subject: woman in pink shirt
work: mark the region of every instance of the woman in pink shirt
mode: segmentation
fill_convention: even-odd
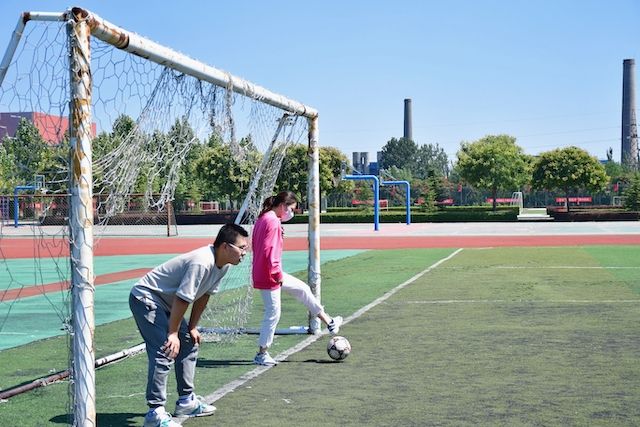
[[[264,304],[264,315],[258,342],[259,350],[253,362],[259,365],[272,366],[278,363],[268,354],[268,349],[272,344],[275,332],[281,313],[281,290],[284,290],[306,306],[311,314],[316,316],[328,326],[329,332],[333,335],[337,334],[343,321],[342,317],[338,316],[332,318],[325,313],[323,308],[306,283],[282,271],[283,232],[281,222],[289,221],[293,216],[298,201],[296,195],[288,190],[266,199],[263,204],[262,210],[254,226],[252,238],[253,262],[252,269],[253,287],[259,290]]]

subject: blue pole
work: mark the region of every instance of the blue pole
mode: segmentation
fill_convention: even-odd
[[[370,180],[374,181],[374,231],[379,231],[379,187],[380,183],[378,177],[374,175],[345,175],[342,179],[353,180]]]
[[[410,209],[411,209],[410,202],[410,186],[409,182],[406,182],[406,224],[409,225],[411,224]]]
[[[18,218],[19,214],[18,199],[18,188],[15,188],[14,191],[14,227],[18,229]]]
[[[377,177],[375,177],[374,186],[374,230],[377,231],[379,230],[379,182]]]
[[[18,193],[19,191],[30,190],[34,190],[37,188],[34,186],[16,186],[14,189],[14,227],[18,229],[19,206]]]
[[[406,224],[409,225],[411,224],[410,211],[410,184],[408,181],[402,180],[400,181],[382,181],[383,186],[384,185],[405,185],[406,189],[406,200],[405,204],[406,208]]]

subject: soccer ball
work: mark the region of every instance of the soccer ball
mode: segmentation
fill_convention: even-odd
[[[327,352],[330,357],[335,360],[342,360],[346,358],[350,354],[351,350],[351,346],[349,342],[345,337],[339,336],[333,336],[329,341],[327,347]]]

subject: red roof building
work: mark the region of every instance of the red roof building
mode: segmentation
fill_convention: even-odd
[[[39,112],[6,112],[0,114],[0,138],[8,137],[14,137],[19,123],[23,117],[33,123],[39,131],[42,138],[50,144],[58,144],[63,140],[68,130],[69,124],[68,118]],[[96,124],[92,122],[91,129],[91,136],[95,137],[97,133]]]

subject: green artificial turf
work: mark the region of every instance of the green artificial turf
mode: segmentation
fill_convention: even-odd
[[[332,362],[326,354],[326,336],[215,402],[218,410],[213,416],[185,421],[186,426],[236,425],[240,426],[435,425],[640,425],[640,367],[637,362],[640,352],[640,262],[640,247],[505,248],[465,249],[407,285],[342,328],[341,332],[353,345],[353,352],[344,362]],[[328,312],[348,316],[453,252],[447,249],[370,251],[323,265],[322,298]],[[96,371],[98,426],[140,426],[145,408],[146,356],[142,354]],[[251,361],[256,349],[256,336],[242,336],[234,345],[206,344],[201,349],[196,380],[197,394],[207,395],[255,368]],[[55,425],[69,421],[66,381],[9,399],[0,405],[4,426]],[[106,353],[140,342],[131,319],[104,325],[96,331],[97,348]],[[43,360],[28,361],[26,353],[35,358],[51,350],[32,346],[21,353],[0,352],[0,378],[5,381],[5,361],[23,357],[25,368]],[[306,312],[303,306],[284,295],[281,325],[299,324]],[[277,354],[304,340],[305,336],[277,336],[271,353]],[[49,340],[33,344],[61,347],[61,362],[66,356],[66,343]],[[256,326],[260,318],[261,304],[256,297],[250,323]],[[173,378],[169,386],[169,411],[176,396]]]
[[[340,260],[323,263],[322,299],[327,311],[347,315],[379,296],[396,284],[398,280],[405,280],[425,262],[432,262],[451,251],[439,249],[411,251],[408,257],[399,251],[366,252]],[[97,370],[96,379],[98,418],[98,425],[139,425],[146,406],[144,398],[147,364],[145,355],[141,354]],[[52,373],[67,368],[67,343],[65,337],[56,337],[0,352],[0,376],[3,388],[26,382],[41,376],[44,368]],[[198,393],[205,395],[253,368],[251,361],[256,351],[256,335],[242,336],[234,345],[212,343],[203,345],[200,353],[198,373],[196,379]],[[3,411],[3,425],[11,426],[52,425],[69,421],[68,400],[68,383],[65,381],[10,398],[0,406]],[[100,357],[137,344],[141,341],[132,319],[127,319],[96,327],[96,357]],[[280,325],[299,325],[306,317],[306,309],[286,295],[283,298],[283,312]],[[283,350],[306,338],[306,336],[278,336],[274,342],[273,353]],[[261,316],[261,302],[255,297],[250,325],[258,326]],[[372,277],[365,277],[374,266],[385,267],[385,271]],[[171,379],[168,399],[175,399],[175,382]],[[399,258],[404,258],[404,265],[398,265]]]

